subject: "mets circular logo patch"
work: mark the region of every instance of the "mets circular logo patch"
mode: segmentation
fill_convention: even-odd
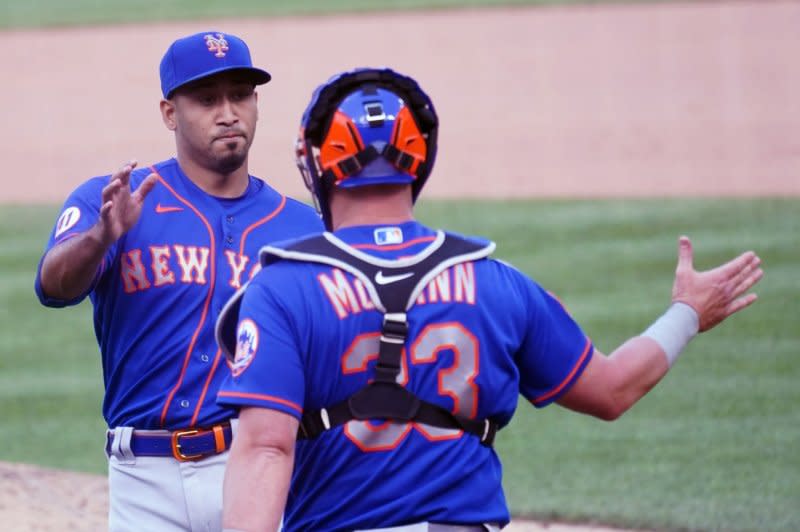
[[[239,323],[236,337],[237,339],[235,357],[231,369],[233,376],[239,376],[250,364],[255,356],[258,345],[258,330],[256,325],[251,319],[244,319]]]

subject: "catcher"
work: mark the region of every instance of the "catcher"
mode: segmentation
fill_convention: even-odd
[[[501,529],[510,519],[501,483],[501,463],[492,445],[496,432],[511,420],[520,393],[538,408],[552,403],[606,420],[618,418],[663,378],[691,339],[757,300],[749,291],[762,277],[759,257],[750,251],[710,271],[695,271],[690,240],[681,236],[671,306],[649,327],[607,355],[600,352],[551,292],[512,267],[490,257],[495,244],[430,228],[413,220],[413,205],[433,168],[439,122],[432,101],[413,79],[388,69],[360,69],[336,75],[315,91],[303,118],[297,146],[298,164],[329,232],[261,249],[261,271],[227,305],[217,323],[217,336],[234,369],[218,392],[218,403],[240,409],[240,431],[234,440],[224,482],[224,525],[231,530],[277,530],[284,510],[285,530],[485,531]]]

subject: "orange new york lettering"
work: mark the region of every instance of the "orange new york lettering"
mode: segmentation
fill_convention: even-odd
[[[173,246],[182,272],[181,281],[184,283],[189,283],[206,284],[206,279],[205,274],[208,264],[209,249],[204,247],[176,245]]]
[[[169,246],[150,246],[150,251],[152,260],[151,264],[154,280],[154,286],[157,287],[168,284],[175,284],[175,275],[171,270],[169,264],[170,250]]]
[[[242,255],[240,255],[230,250],[226,250],[225,255],[231,268],[231,278],[228,284],[235,289],[241,288],[241,276],[246,266],[249,261],[249,257]]]
[[[150,288],[150,283],[147,278],[144,266],[141,259],[141,250],[137,249],[133,249],[121,255],[120,259],[121,263],[121,275],[125,293],[132,293],[138,290],[144,290]]]

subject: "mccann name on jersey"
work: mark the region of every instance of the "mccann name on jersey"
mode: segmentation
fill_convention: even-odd
[[[456,264],[445,270],[431,281],[422,291],[416,301],[416,305],[425,305],[431,303],[462,303],[474,305],[476,298],[476,288],[474,268],[471,262]],[[350,275],[346,275],[343,271],[337,268],[333,268],[327,273],[318,274],[317,279],[334,310],[340,319],[344,319],[351,315],[358,314],[366,310],[374,310],[375,306],[371,299],[362,281]]]

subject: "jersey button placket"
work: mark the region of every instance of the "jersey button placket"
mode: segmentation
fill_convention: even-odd
[[[224,237],[225,243],[227,247],[233,248],[234,246],[235,239],[233,235],[235,218],[232,214],[226,214],[224,218],[227,226],[224,230]]]

